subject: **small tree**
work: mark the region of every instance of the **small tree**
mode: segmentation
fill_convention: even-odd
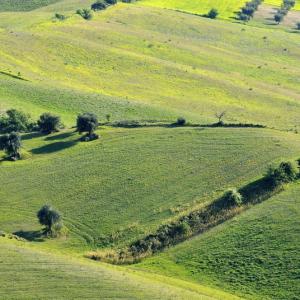
[[[48,205],[44,205],[37,213],[37,217],[39,221],[40,224],[45,226],[45,228],[44,232],[48,235],[52,235],[61,229],[62,225],[62,219],[60,213],[52,208],[52,207]]]
[[[274,16],[274,19],[277,24],[278,24],[282,21],[284,16],[282,14],[278,13],[277,12]]]
[[[218,124],[223,124],[223,118],[225,117],[226,113],[226,111],[224,111],[220,113],[216,113],[215,115],[218,119]]]
[[[300,30],[300,23],[299,21],[296,25],[297,30]]]
[[[110,114],[106,114],[106,119],[109,124],[111,117],[111,115]]]
[[[45,113],[41,115],[37,123],[41,132],[46,134],[50,134],[50,133],[59,131],[59,129],[61,125],[60,117],[58,116],[53,115],[50,113]]]
[[[75,13],[79,15],[86,20],[88,20],[92,19],[93,15],[90,9],[79,9],[76,11],[77,12]]]
[[[223,205],[224,208],[228,208],[234,206],[239,206],[242,204],[243,200],[242,195],[235,189],[228,189],[230,190],[226,191],[221,199],[221,201]]]
[[[84,132],[87,132],[87,134],[85,138],[86,141],[91,140],[98,138],[98,134],[97,136],[94,132],[95,130],[98,126],[99,125],[97,116],[95,114],[91,113],[86,113],[79,115],[77,118],[77,129],[80,134]]]
[[[21,158],[20,151],[19,153],[21,146],[21,139],[19,134],[14,132],[13,132],[9,134],[6,134],[0,137],[0,150],[4,150],[9,157],[13,160],[17,160]]]
[[[105,0],[105,2],[109,5],[113,5],[117,4],[117,0]]]
[[[208,18],[215,19],[218,15],[219,14],[217,9],[213,8],[212,8],[207,15]]]

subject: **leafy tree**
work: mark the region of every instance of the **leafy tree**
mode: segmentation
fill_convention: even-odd
[[[117,0],[105,0],[106,3],[110,5],[114,5],[117,4]]]
[[[98,126],[99,125],[97,116],[95,114],[91,113],[86,113],[79,115],[77,118],[77,129],[80,134],[84,132],[87,132],[87,134],[84,138],[84,141],[88,141],[90,140],[97,139],[99,136],[94,133],[95,130]]]
[[[218,15],[219,14],[217,9],[213,8],[212,8],[207,15],[208,18],[215,19]]]
[[[183,126],[186,124],[186,119],[182,117],[179,117],[177,120],[176,125]]]
[[[297,30],[300,30],[300,22],[299,22],[295,25],[297,26]]]
[[[43,113],[40,117],[37,123],[39,128],[42,133],[49,134],[53,132],[57,132],[61,126],[60,116],[53,115],[50,113]]]
[[[278,24],[282,21],[284,16],[280,13],[276,13],[274,16],[275,23],[276,21],[277,23]]]
[[[67,17],[64,15],[59,13],[55,13],[55,18],[61,21],[65,20]]]
[[[60,213],[52,208],[52,207],[48,205],[44,205],[37,213],[37,217],[39,221],[40,224],[45,226],[45,233],[48,234],[53,234],[55,230],[54,229],[58,230],[57,229],[61,228],[62,224],[62,219]]]
[[[6,152],[6,153],[12,160],[16,160],[20,159],[21,155],[20,156],[21,140],[20,136],[18,133],[12,132],[13,133],[2,135],[4,136],[0,136],[0,150],[2,150]]]
[[[0,118],[0,131],[4,133],[17,132],[25,132],[31,129],[32,129],[33,125],[31,121],[30,120],[30,116],[19,110],[13,109],[6,111],[5,115],[1,117]]]

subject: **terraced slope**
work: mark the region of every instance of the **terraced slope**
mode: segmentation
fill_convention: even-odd
[[[169,119],[182,115],[191,120],[204,123],[215,121],[214,114],[219,111],[227,110],[227,121],[261,123],[273,127],[289,129],[299,127],[300,96],[299,35],[259,28],[246,27],[242,25],[202,18],[167,10],[136,5],[126,5],[120,4],[103,12],[97,13],[92,21],[88,22],[73,14],[77,4],[70,10],[70,2],[60,2],[27,14],[6,13],[1,15],[0,28],[0,71],[18,75],[29,81],[14,80],[6,75],[1,76],[0,110],[16,104],[37,113],[47,107],[46,98],[47,90],[51,90],[51,105],[47,105],[49,110],[64,112],[74,117],[78,111],[92,108],[99,114],[111,113],[114,119],[136,118]],[[56,11],[69,15],[69,19],[63,22],[54,22],[52,18]],[[72,90],[72,96],[65,99],[66,90]],[[24,98],[22,90],[27,90]],[[13,90],[8,87],[15,85]]]
[[[157,277],[137,272],[129,272],[125,269],[111,267],[93,263],[79,259],[41,252],[22,243],[0,238],[0,264],[1,268],[0,277],[0,299],[119,299],[191,299],[208,300],[239,299],[231,295],[207,288],[202,288],[194,285],[179,281],[175,281],[164,277]]]
[[[242,295],[249,299],[297,299],[300,293],[299,276],[300,258],[299,260],[300,242],[299,230],[300,226],[300,199],[299,195],[300,187],[299,183],[291,186],[284,192],[249,210],[243,214],[204,234],[171,249],[162,254],[147,260],[139,265],[140,269],[150,270],[176,277],[233,291]]]
[[[37,211],[43,204],[50,203],[63,213],[65,222],[71,233],[67,240],[58,240],[49,244],[79,251],[96,247],[117,246],[127,243],[158,227],[161,223],[185,210],[212,200],[229,187],[234,186],[239,187],[264,173],[268,164],[283,157],[298,157],[300,150],[300,141],[298,135],[263,129],[244,129],[158,128],[139,129],[104,129],[98,133],[102,134],[101,140],[91,143],[78,143],[78,134],[68,131],[50,136],[24,135],[24,160],[13,164],[6,162],[0,163],[1,168],[0,179],[2,186],[0,193],[1,201],[1,211],[0,228],[8,232],[24,231],[23,235],[35,241],[36,231],[40,229],[35,216]]]

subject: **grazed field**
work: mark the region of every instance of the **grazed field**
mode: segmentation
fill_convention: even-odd
[[[92,108],[101,117],[106,113],[111,113],[113,119],[139,118],[162,119],[171,119],[183,115],[189,120],[203,123],[215,121],[214,114],[223,110],[227,111],[226,121],[261,123],[273,127],[291,129],[299,127],[300,66],[299,35],[230,23],[210,20],[177,12],[133,5],[121,5],[96,14],[93,20],[88,22],[69,12],[70,19],[63,22],[52,22],[53,15],[62,4],[58,3],[43,9],[29,14],[3,14],[0,23],[0,70],[6,72],[19,75],[28,81],[12,80],[6,75],[1,75],[0,110],[16,104],[36,113],[46,108],[55,112],[60,112],[73,118],[79,110]],[[47,104],[47,96],[48,90],[51,98],[51,104]],[[43,57],[47,57],[46,64]]]
[[[145,269],[196,282],[215,286],[240,293],[249,299],[296,299],[300,293],[299,278],[299,268],[300,262],[299,258],[300,244],[299,234],[300,222],[300,199],[299,194],[300,186],[298,182],[290,187],[286,191],[251,209],[243,214],[204,234],[171,249],[162,254],[147,260],[139,265],[139,269]]]

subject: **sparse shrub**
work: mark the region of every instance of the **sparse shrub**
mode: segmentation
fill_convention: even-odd
[[[218,15],[219,14],[217,9],[213,8],[208,12],[207,17],[211,19],[215,19]]]
[[[271,166],[268,170],[266,176],[266,180],[267,178],[272,186],[277,186],[293,181],[297,178],[298,174],[298,168],[296,164],[292,162],[281,162],[279,166],[275,167]]]
[[[95,114],[91,113],[86,113],[79,115],[77,118],[77,129],[80,134],[84,132],[87,132],[86,137],[85,135],[82,139],[82,141],[89,141],[94,140],[99,138],[99,136],[93,132],[95,131],[95,130],[98,126],[99,125],[97,116]]]
[[[52,207],[48,205],[44,205],[37,213],[37,217],[39,221],[40,224],[45,226],[44,233],[47,235],[55,236],[57,234],[61,231],[63,226],[62,223],[62,219],[60,213],[52,208]]]
[[[0,150],[1,150],[5,151],[9,158],[15,161],[21,158],[20,152],[21,144],[21,138],[19,134],[14,132],[11,132],[13,133],[2,135],[4,136],[0,136]]]
[[[75,13],[79,15],[86,20],[88,20],[92,19],[93,15],[90,9],[79,9],[76,11],[77,12]]]
[[[186,123],[186,119],[182,117],[179,117],[176,122],[176,125],[180,126],[184,126]]]
[[[34,125],[30,120],[30,116],[19,110],[13,109],[6,111],[5,115],[1,116],[0,117],[0,132],[4,133],[17,132],[26,132],[32,129]]]
[[[106,114],[106,119],[109,124],[111,117],[111,115],[110,114]]]
[[[48,134],[59,131],[60,127],[62,126],[61,124],[60,117],[55,115],[53,115],[50,113],[43,113],[40,117],[37,123],[40,131],[43,133]]]
[[[222,111],[224,112],[216,113],[215,116],[217,117],[218,121],[217,125],[218,123],[218,125],[222,125],[224,124],[223,119],[225,117],[226,113],[226,111]]]

